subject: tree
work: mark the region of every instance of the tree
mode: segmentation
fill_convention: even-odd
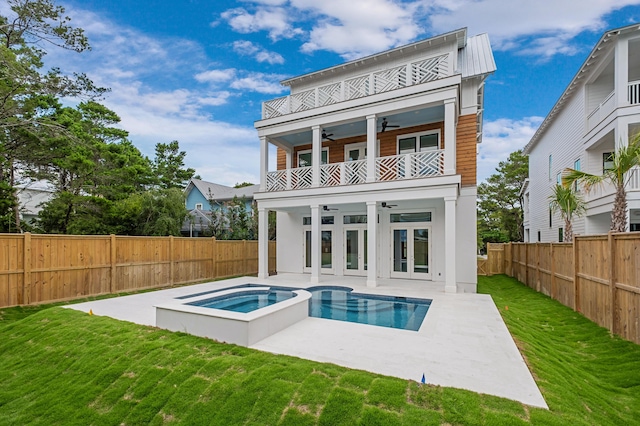
[[[586,191],[590,191],[594,186],[601,185],[606,182],[611,183],[615,188],[615,196],[611,216],[611,231],[618,232],[626,232],[627,228],[627,214],[626,187],[629,182],[631,169],[640,165],[640,132],[630,139],[628,144],[617,149],[612,156],[612,166],[604,170],[602,175],[596,175],[569,168],[565,169],[562,179],[563,186],[569,187],[575,184],[576,182],[583,185]]]
[[[66,75],[56,68],[43,72],[43,58],[46,52],[41,46],[48,45],[78,52],[82,52],[90,48],[82,29],[72,27],[63,7],[55,5],[52,0],[6,0],[10,10],[7,16],[0,16],[0,180],[15,189],[16,180],[23,170],[32,168],[32,154],[43,138],[58,135],[65,131],[53,118],[53,113],[59,104],[57,99],[61,97],[82,97],[92,99],[102,96],[108,89],[97,87],[83,74]],[[14,200],[14,217],[17,231],[21,228],[17,207],[17,200]]]
[[[179,142],[175,140],[168,144],[160,143],[156,144],[155,151],[156,155],[153,164],[153,171],[157,178],[160,188],[168,189],[169,188],[177,188],[184,189],[191,178],[194,177],[195,171],[193,168],[185,168],[184,159],[186,155],[186,151],[179,151]]]
[[[113,233],[131,235],[160,236],[180,236],[180,231],[188,213],[184,203],[185,199],[182,190],[175,188],[159,189],[132,194],[128,198],[115,203],[111,216],[113,228]]]
[[[254,238],[252,233],[251,218],[247,209],[245,197],[239,198],[235,195],[232,200],[226,203],[224,207],[225,215],[228,228],[227,237],[226,239],[233,240],[249,240]]]
[[[478,232],[479,244],[482,248],[488,242],[522,241],[523,235],[523,201],[520,193],[525,180],[528,176],[528,157],[519,150],[510,154],[507,160],[500,162],[496,169],[497,173],[492,175],[484,182],[478,186]]]
[[[247,182],[246,181],[241,183],[236,183],[234,186],[234,188],[241,188],[255,185],[253,183]]]
[[[551,209],[554,213],[559,212],[565,223],[564,232],[564,242],[571,242],[573,238],[572,221],[575,216],[580,216],[586,212],[586,204],[580,194],[575,191],[573,186],[554,185],[553,190],[553,194],[548,197]]]

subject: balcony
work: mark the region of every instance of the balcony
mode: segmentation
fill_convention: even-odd
[[[640,81],[633,81],[635,82],[630,82],[628,85],[628,100],[631,106],[632,105],[640,105]]]
[[[587,118],[587,131],[591,130],[596,126],[607,116],[615,109],[615,91],[612,91],[594,110]]]
[[[606,183],[601,185],[597,185],[591,188],[591,190],[586,193],[585,197],[586,201],[592,201],[615,194],[615,188],[611,183]],[[640,192],[640,168],[636,167],[629,171],[627,175],[628,182],[626,188],[627,194],[631,192]]]
[[[444,175],[444,150],[429,151],[375,158],[375,165],[374,182],[386,182],[440,176]],[[330,187],[346,185],[356,185],[366,183],[368,178],[367,160],[345,162],[320,165],[320,172],[319,187]],[[310,188],[314,186],[313,167],[309,166],[290,169],[267,172],[265,188],[267,192]]]
[[[358,76],[271,100],[264,102],[262,108],[262,118],[266,119],[283,116],[292,113],[304,111],[345,101],[356,99],[405,87],[424,83],[454,75],[451,69],[453,62],[450,54],[445,54],[392,68]]]

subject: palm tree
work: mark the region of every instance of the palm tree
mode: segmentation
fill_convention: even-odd
[[[572,221],[575,216],[580,216],[586,212],[586,204],[582,196],[578,193],[570,186],[566,187],[561,185],[556,185],[553,189],[553,194],[549,197],[550,207],[554,213],[559,212],[565,223],[564,232],[564,241],[571,242],[573,237]]]
[[[625,232],[627,228],[627,217],[626,212],[627,208],[626,193],[625,189],[629,181],[631,173],[628,173],[631,169],[640,165],[640,132],[630,139],[629,144],[620,148],[613,154],[612,163],[612,167],[604,170],[602,175],[595,175],[569,168],[564,171],[562,181],[564,187],[571,187],[576,182],[582,183],[588,192],[594,185],[600,185],[605,182],[609,182],[615,186],[616,190],[612,212],[611,231],[618,232]]]

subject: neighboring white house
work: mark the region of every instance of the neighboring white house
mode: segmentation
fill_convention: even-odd
[[[399,278],[425,280],[449,292],[476,291],[476,154],[482,131],[484,81],[496,68],[488,37],[484,34],[468,38],[466,28],[332,67],[282,81],[291,91],[291,95],[264,102],[262,116],[255,124],[261,143],[261,188],[254,196],[258,202],[260,235],[259,254],[259,276],[267,277],[267,211],[277,211],[277,272],[309,273],[311,282],[322,282],[321,274],[365,276],[368,286],[376,286],[379,278]],[[277,170],[269,170],[269,143],[277,147]]]
[[[32,225],[37,218],[44,204],[52,199],[54,195],[54,190],[43,181],[38,181],[38,182],[16,186],[16,193],[18,198],[19,206],[20,219],[24,222]]]
[[[630,137],[640,132],[640,25],[637,24],[605,32],[524,150],[529,156],[529,180],[524,189],[524,225],[525,241],[560,241],[564,224],[560,216],[551,214],[548,199],[555,184],[560,181],[562,171],[568,167],[596,174],[601,174],[611,155],[619,146],[627,144]],[[584,194],[588,207],[585,217],[574,220],[573,229],[575,234],[591,234],[606,233],[610,228],[614,192],[612,186],[602,186]],[[640,170],[631,171],[631,183],[627,190],[628,204],[628,222],[632,231],[640,231]]]

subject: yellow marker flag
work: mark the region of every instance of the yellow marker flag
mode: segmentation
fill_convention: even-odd
[[[93,314],[93,312],[91,308],[89,311],[89,315],[92,316]]]

